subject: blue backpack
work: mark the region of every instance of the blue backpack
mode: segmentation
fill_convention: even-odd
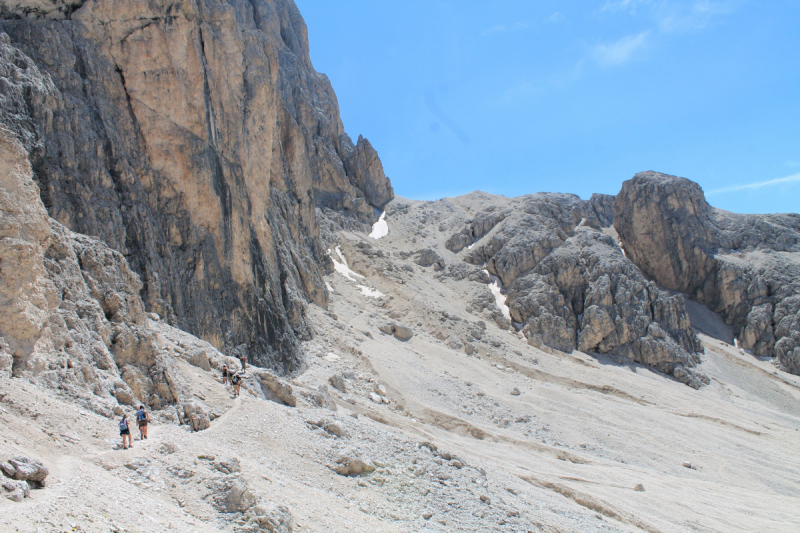
[[[123,418],[120,422],[120,431],[128,429],[128,423],[126,418]]]

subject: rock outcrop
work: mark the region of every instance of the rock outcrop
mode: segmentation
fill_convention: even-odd
[[[81,6],[86,0],[0,0],[0,16],[4,17],[43,17],[52,20],[58,20],[69,18],[73,12]]]
[[[686,179],[654,172],[642,172],[624,183],[614,203],[614,224],[628,256],[648,275],[666,288],[683,292],[718,313],[732,326],[741,346],[759,356],[775,356],[787,371],[800,374],[800,214],[741,215],[714,208],[708,204],[699,185]]]
[[[117,403],[133,405],[144,403],[154,408],[175,402],[182,392],[174,379],[170,361],[162,356],[154,333],[148,327],[143,303],[139,295],[142,284],[123,256],[97,240],[72,232],[48,216],[42,203],[24,150],[7,130],[0,132],[0,319],[0,370],[9,375],[28,378],[65,393],[87,408],[110,416]]]
[[[596,195],[588,202],[573,195],[548,193],[525,196],[509,200],[487,195],[479,202],[483,206],[466,226],[448,239],[447,246],[452,251],[462,250],[465,245],[473,245],[463,253],[464,260],[474,265],[485,265],[490,274],[497,276],[505,289],[506,301],[513,324],[536,346],[546,346],[568,352],[575,350],[616,355],[651,366],[697,388],[708,381],[693,369],[700,360],[701,344],[691,328],[682,295],[672,295],[644,277],[642,273],[623,253],[609,231],[613,216],[609,211],[612,197]]]
[[[319,237],[318,208],[335,210],[360,223],[376,221],[375,210],[393,198],[391,186],[374,149],[363,137],[354,145],[343,129],[336,98],[326,77],[315,72],[310,62],[305,23],[291,0],[173,2],[165,0],[2,0],[0,12],[0,117],[27,149],[48,214],[72,231],[95,237],[124,256],[142,280],[141,296],[147,310],[231,353],[246,352],[251,362],[289,372],[301,366],[298,341],[311,335],[304,313],[308,300],[326,306],[327,292],[321,278],[326,259]]]
[[[30,488],[43,488],[46,484],[46,479],[49,474],[49,470],[41,461],[24,456],[17,456],[5,462],[0,463],[0,469],[4,476],[13,480],[20,481],[27,483]]]

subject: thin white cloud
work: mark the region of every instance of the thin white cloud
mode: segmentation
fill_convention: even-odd
[[[554,12],[546,19],[545,20],[546,23],[555,24],[553,23],[558,23],[564,20],[565,19],[564,15],[559,12]]]
[[[603,7],[600,9],[603,11],[634,11],[640,6],[652,3],[652,0],[607,0]]]
[[[599,12],[620,13],[625,13],[632,16],[643,16],[651,19],[662,33],[694,31],[700,30],[712,24],[722,16],[732,13],[743,0],[607,0]]]
[[[530,24],[526,22],[517,22],[510,25],[504,25],[502,24],[493,26],[480,32],[482,36],[488,36],[497,34],[514,32],[526,30],[530,27]]]
[[[702,30],[713,23],[720,17],[732,13],[738,0],[697,0],[688,4],[665,2],[656,13],[660,30],[665,33],[692,31]]]
[[[709,191],[705,194],[716,194],[746,190],[758,189],[771,186],[789,183],[800,182],[800,173],[789,176],[765,181],[736,185]]]
[[[638,34],[626,36],[612,43],[602,43],[595,46],[592,51],[592,55],[599,65],[609,67],[619,66],[630,60],[636,51],[641,48],[646,44],[649,31],[645,31]]]

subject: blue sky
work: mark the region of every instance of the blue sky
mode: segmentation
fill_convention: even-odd
[[[317,70],[328,75],[337,94],[345,127],[354,139],[361,133],[374,144],[399,196],[428,200],[480,190],[511,196],[542,191],[572,192],[586,199],[594,192],[616,194],[624,180],[645,169],[684,176],[701,184],[711,204],[737,213],[800,212],[800,0],[588,0],[584,1],[482,0],[295,0],[308,25],[312,61]]]

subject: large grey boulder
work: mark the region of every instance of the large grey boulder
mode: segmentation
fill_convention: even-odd
[[[290,383],[270,372],[266,370],[252,368],[248,371],[253,376],[260,386],[260,389],[265,399],[293,407],[297,406],[297,398]]]
[[[404,341],[410,340],[414,336],[413,330],[409,327],[399,323],[393,322],[379,326],[380,331],[388,335],[392,335],[399,340]]]
[[[445,265],[444,259],[435,251],[429,248],[418,251],[415,261],[417,265],[424,267],[434,266],[434,270],[439,271],[443,269]]]
[[[44,487],[46,478],[49,474],[49,470],[41,461],[24,456],[17,456],[5,462],[0,464],[0,469],[6,477],[16,480],[28,482],[34,487]]]
[[[18,503],[23,501],[23,499],[30,496],[30,485],[25,481],[1,480],[0,485],[4,491],[4,496],[10,500]]]
[[[210,409],[204,403],[197,401],[191,400],[183,403],[183,416],[194,431],[201,431],[210,427]]]
[[[760,356],[776,356],[785,370],[798,374],[800,367],[800,214],[741,215],[714,208],[707,203],[699,185],[684,178],[652,172],[642,172],[624,183],[614,203],[614,224],[628,256],[649,276],[667,288],[683,292],[718,313],[732,326],[741,346]]]

